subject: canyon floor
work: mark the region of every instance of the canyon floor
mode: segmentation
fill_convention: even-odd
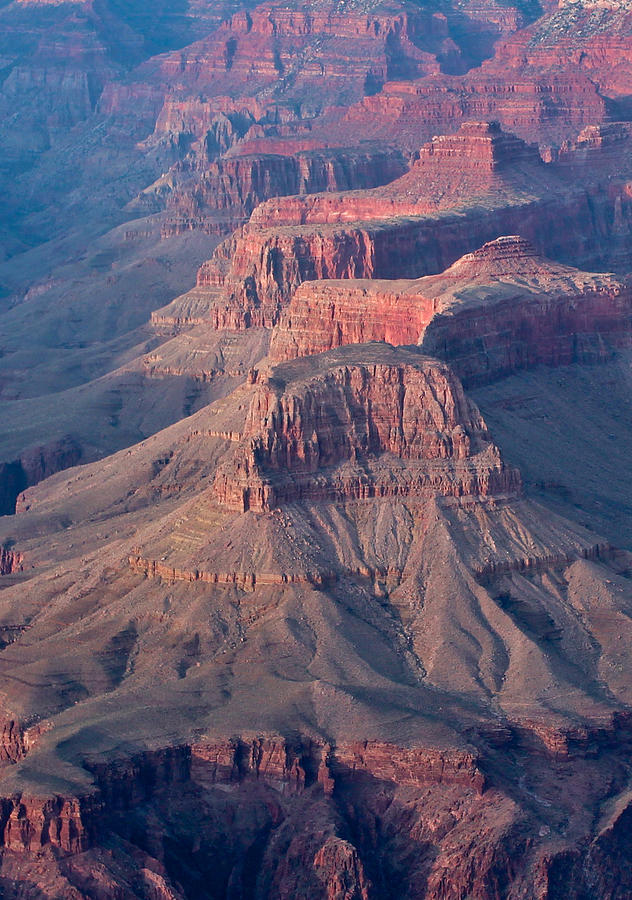
[[[632,11],[626,2],[331,1],[159,2],[0,0],[0,847],[0,895],[11,900],[198,900],[624,900],[632,895],[632,418]]]

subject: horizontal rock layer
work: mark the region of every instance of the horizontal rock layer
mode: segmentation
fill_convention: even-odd
[[[331,794],[337,787],[363,777],[418,787],[432,784],[461,785],[482,794],[486,785],[475,753],[457,750],[410,749],[373,741],[345,744],[335,747],[315,741],[289,741],[278,736],[203,742],[156,751],[146,751],[131,758],[107,763],[86,763],[95,778],[96,790],[81,797],[38,797],[22,794],[0,800],[0,845],[12,851],[37,853],[47,846],[72,854],[83,852],[96,842],[105,817],[149,800],[172,785],[183,785],[191,779],[202,785],[232,785],[255,780],[286,794],[300,793],[317,783],[326,794]]]
[[[393,344],[420,344],[428,354],[448,361],[467,383],[484,381],[540,364],[565,365],[575,362],[594,362],[609,358],[614,349],[630,345],[632,321],[632,292],[627,282],[609,275],[594,275],[554,264],[536,254],[533,246],[516,236],[499,239],[462,258],[442,274],[411,281],[314,281],[299,285],[272,336],[271,353],[273,359],[282,360],[321,352],[349,343],[384,341]]]
[[[177,214],[176,221],[208,227],[206,216],[213,211],[228,211],[231,221],[238,221],[250,215],[257,205],[268,198],[327,191],[341,191],[372,188],[386,183],[403,175],[407,168],[400,150],[377,147],[369,148],[304,152],[293,155],[271,154],[229,156],[192,166],[185,161],[175,169],[176,185],[168,198],[167,208]]]
[[[256,387],[246,420],[242,442],[230,463],[220,467],[213,484],[220,503],[235,509],[265,510],[294,499],[332,496],[337,499],[421,494],[429,491],[452,495],[485,495],[520,490],[518,473],[504,466],[479,414],[449,370],[432,361],[421,361],[417,364],[337,365],[284,391],[274,384],[284,369],[274,370],[271,380]],[[390,461],[381,471],[378,460],[385,453]]]
[[[587,190],[568,196],[516,202],[496,209],[476,208],[439,216],[416,216],[345,225],[310,225],[261,229],[248,225],[229,240],[219,246],[212,260],[201,268],[196,289],[155,314],[155,321],[186,323],[206,320],[218,328],[240,329],[254,325],[274,326],[296,290],[303,282],[330,279],[381,279],[414,278],[442,271],[462,255],[503,234],[520,234],[532,243],[538,252],[561,260],[578,259],[586,266],[624,265],[627,258],[626,239],[632,219],[632,205],[624,187],[614,185],[610,197]],[[557,227],[558,216],[563,214],[569,226],[562,231]]]

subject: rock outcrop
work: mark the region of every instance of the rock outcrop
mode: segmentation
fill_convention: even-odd
[[[632,46],[632,11],[627,0],[616,0],[603,4],[589,0],[562,0],[521,33],[505,37],[496,47],[495,60],[498,67],[504,65],[515,69],[517,65],[547,71],[558,68],[584,73],[599,89],[601,96],[615,101],[628,95],[627,85],[630,74],[630,50]]]
[[[236,739],[229,743],[201,743],[191,746],[191,773],[194,780],[214,784],[227,784],[253,780],[265,783],[285,794],[298,794],[317,784],[327,795],[355,780],[372,779],[418,787],[428,784],[462,785],[482,793],[485,788],[485,779],[474,752],[454,749],[444,751],[422,748],[404,748],[377,741],[353,742],[334,746],[311,740],[291,741],[277,737],[258,737],[251,740]]]
[[[250,224],[254,227],[293,226],[365,222],[397,216],[412,216],[432,213],[455,206],[470,204],[477,198],[495,192],[508,179],[518,192],[521,186],[521,174],[530,172],[533,179],[541,178],[542,161],[537,148],[502,130],[497,122],[466,122],[455,135],[436,136],[415,154],[410,171],[381,188],[368,193],[324,194],[299,198],[274,199],[260,205],[251,216]]]
[[[544,142],[558,142],[587,125],[605,120],[607,113],[606,106],[595,85],[581,68],[569,72],[560,67],[540,68],[519,65],[508,70],[506,60],[494,60],[462,77],[429,78],[418,82],[387,82],[380,93],[363,99],[345,112],[342,125],[360,127],[373,139],[383,138],[390,132],[410,149],[414,148],[415,135],[430,138],[433,134],[442,133],[472,119],[498,120],[507,129],[530,141],[537,137]]]
[[[5,575],[18,573],[22,570],[23,556],[22,554],[14,550],[4,547],[0,549],[0,575]]]
[[[80,854],[95,844],[104,820],[128,811],[190,781],[205,787],[260,783],[285,796],[301,794],[315,786],[327,796],[357,781],[370,780],[419,788],[429,785],[457,785],[482,793],[486,785],[475,754],[466,750],[408,749],[373,741],[345,744],[336,747],[308,739],[287,740],[279,736],[260,736],[252,739],[235,738],[229,741],[210,741],[179,747],[171,747],[105,763],[87,762],[96,784],[82,796],[72,797],[55,796],[39,797],[20,793],[0,800],[0,846],[17,853],[39,853],[46,847],[57,848],[67,854]]]
[[[327,280],[307,282],[299,286],[293,295],[289,305],[282,313],[278,325],[273,331],[270,353],[275,362],[323,352],[342,345],[381,341],[395,345],[411,345],[419,343],[436,310],[435,300],[416,289],[419,282],[371,280]]]
[[[561,261],[577,260],[589,268],[608,265],[625,270],[630,263],[626,240],[632,226],[632,204],[625,177],[620,173],[611,179],[607,193],[601,189],[592,166],[582,165],[580,179],[567,157],[576,151],[578,164],[585,155],[583,147],[554,163],[544,164],[535,149],[501,131],[495,124],[466,124],[456,136],[438,137],[423,148],[409,172],[385,186],[368,191],[308,195],[268,200],[255,209],[248,224],[218,246],[212,259],[200,267],[197,288],[154,314],[155,323],[179,326],[207,321],[217,328],[243,329],[255,325],[269,327],[278,323],[281,312],[302,282],[330,279],[380,279],[413,278],[441,272],[461,256],[504,234],[519,233],[541,253]],[[601,148],[604,164],[612,166],[611,150]],[[557,226],[561,214],[570,226],[562,231]]]
[[[540,364],[565,365],[575,362],[593,362],[610,358],[615,349],[629,346],[631,338],[632,298],[629,283],[612,275],[584,273],[541,258],[530,244],[516,235],[498,239],[463,257],[441,274],[410,281],[321,281],[304,283],[296,290],[273,335],[270,355],[278,360],[319,353],[344,344],[376,340],[396,344],[419,344],[428,354],[446,360],[467,383],[478,383]]]
[[[437,751],[409,750],[369,741],[332,747],[319,742],[268,735],[221,744],[205,741],[181,749],[190,766],[186,780],[155,781],[151,792],[105,811],[96,794],[77,801],[56,798],[37,804],[22,796],[3,802],[2,820],[6,858],[3,870],[9,897],[13,897],[12,873],[37,884],[42,857],[46,860],[48,880],[60,890],[111,890],[122,876],[142,896],[179,900],[204,880],[218,896],[256,876],[260,897],[349,897],[359,900],[387,896],[395,882],[401,897],[418,897],[421,877],[425,900],[440,900],[455,889],[484,898],[493,897],[500,883],[524,883],[552,900],[565,894],[578,900],[590,885],[599,885],[600,895],[611,900],[630,883],[625,861],[628,850],[629,796],[623,785],[623,768],[618,760],[609,773],[614,794],[595,834],[579,815],[568,811],[580,796],[603,791],[608,777],[602,762],[588,759],[577,763],[578,778],[555,810],[549,799],[554,780],[568,764],[551,760],[538,772],[518,750],[524,784],[512,797],[502,783],[486,789],[474,756],[465,750]],[[106,822],[114,840],[105,857],[92,843]],[[162,851],[158,836],[168,830],[178,846]],[[475,819],[478,825],[477,841],[473,842],[467,824]],[[566,814],[566,834],[558,836],[558,820]],[[623,871],[615,881],[608,868],[615,862]],[[195,819],[195,833],[187,826],[186,815]],[[303,785],[300,763],[310,771]],[[335,769],[334,779],[322,773]],[[535,788],[540,804],[532,803]]]
[[[255,391],[247,414],[242,443],[231,462],[219,469],[213,485],[220,503],[236,510],[267,510],[284,503],[304,499],[426,495],[430,492],[455,496],[484,496],[518,492],[520,485],[518,473],[504,465],[477,410],[467,400],[459,383],[446,368],[430,360],[389,361],[388,354],[377,354],[375,363],[360,362],[357,354],[342,352],[313,375],[308,364],[294,371],[279,366]],[[294,383],[284,384],[286,370]]]
[[[17,795],[0,801],[0,836],[3,848],[18,853],[28,852],[37,853],[48,847],[56,848],[65,853],[78,853],[88,848],[93,838],[90,830],[94,823],[91,818],[94,812],[89,801],[60,796],[41,798]]]
[[[298,4],[291,5],[265,2],[248,11],[240,11],[213,34],[188,48],[185,57],[177,51],[161,59],[156,71],[148,71],[146,75],[170,85],[184,85],[192,98],[208,91],[212,85],[214,95],[252,94],[268,87],[268,92],[299,101],[306,112],[318,111],[328,104],[352,101],[379,89],[386,80],[395,77],[413,77],[441,71],[441,59],[454,60],[460,53],[450,36],[446,18],[407,4],[395,6],[380,4],[370,10],[350,7],[341,10],[332,3],[325,3],[308,12]],[[198,120],[188,118],[186,108],[180,107],[179,131],[194,133]]]
[[[400,177],[407,170],[404,158],[400,151],[379,146],[373,148],[352,148],[341,150],[304,151],[289,155],[276,154],[236,155],[196,163],[186,160],[172,169],[175,185],[167,200],[167,210],[173,214],[172,230],[178,222],[181,229],[208,228],[207,220],[211,221],[215,211],[226,211],[230,217],[224,224],[224,229],[231,223],[240,224],[249,217],[256,206],[269,198],[325,191],[341,191],[372,188]]]
[[[440,277],[464,286],[444,292],[439,311],[426,328],[421,344],[425,351],[447,360],[466,384],[479,383],[541,364],[552,366],[600,362],[611,358],[616,350],[629,347],[632,339],[632,291],[629,282],[610,275],[584,273],[531,256],[531,249],[515,239],[503,239],[462,258]],[[500,250],[500,259],[493,258]]]
[[[19,459],[8,462],[0,463],[0,515],[11,515],[15,512],[18,499],[26,488],[61,470],[77,464],[83,452],[77,441],[72,436],[65,436],[45,445],[27,448]]]

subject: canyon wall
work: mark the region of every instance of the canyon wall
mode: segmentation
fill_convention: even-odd
[[[627,239],[632,227],[632,202],[627,180],[621,172],[610,178],[606,192],[592,168],[598,162],[610,172],[626,147],[629,135],[624,130],[615,149],[586,132],[576,146],[563,148],[553,163],[545,164],[533,147],[504,132],[494,123],[468,123],[456,135],[437,137],[420,149],[410,171],[386,185],[371,190],[312,194],[268,200],[255,208],[248,223],[217,247],[212,259],[199,268],[196,289],[153,315],[155,323],[179,326],[207,321],[217,328],[241,329],[255,325],[269,327],[278,324],[281,312],[302,282],[332,279],[390,279],[415,278],[441,272],[461,256],[504,234],[521,234],[540,254],[588,269],[607,267],[624,272],[632,265]],[[557,227],[561,215],[568,227]]]
[[[308,281],[297,288],[274,331],[270,351],[273,359],[282,360],[322,352],[345,344],[384,341],[396,345],[419,344],[429,355],[445,360],[466,383],[479,383],[537,365],[566,365],[576,362],[590,363],[610,359],[616,349],[630,346],[632,322],[632,293],[628,282],[610,275],[593,275],[555,264],[537,255],[533,247],[517,235],[500,238],[461,258],[442,274],[411,281]]]
[[[624,245],[632,214],[632,205],[625,191],[614,188],[610,197],[588,190],[569,197],[549,197],[492,210],[470,209],[456,215],[424,216],[357,225],[323,226],[264,229],[249,225],[218,248],[212,261],[200,270],[198,285],[212,290],[198,292],[198,319],[210,321],[218,328],[243,328],[252,325],[274,326],[298,286],[306,281],[348,278],[414,278],[443,271],[459,257],[504,234],[518,233],[535,245],[538,251],[560,260],[578,263],[585,269],[627,264]],[[179,302],[157,313],[157,317],[185,322]],[[561,214],[569,226],[562,230],[557,227]]]
[[[237,510],[266,510],[292,500],[317,497],[350,498],[354,497],[423,495],[429,491],[456,496],[510,493],[520,490],[519,473],[503,464],[497,449],[491,443],[480,414],[464,396],[461,386],[449,370],[433,362],[421,362],[417,365],[336,365],[328,372],[309,378],[301,387],[279,391],[274,382],[283,369],[274,370],[273,378],[256,389],[248,412],[242,442],[231,461],[219,468],[213,487],[221,504]],[[388,461],[382,471],[378,459],[388,453]],[[367,465],[372,458],[377,468]]]
[[[398,178],[406,171],[406,163],[400,150],[378,147],[373,148],[304,152],[293,155],[270,154],[224,156],[210,162],[185,160],[172,169],[176,184],[167,197],[166,206],[169,219],[163,230],[164,234],[197,228],[208,229],[218,211],[229,216],[221,220],[221,230],[230,231],[230,223],[241,224],[261,202],[275,196],[295,195],[320,191],[341,191],[374,187]]]

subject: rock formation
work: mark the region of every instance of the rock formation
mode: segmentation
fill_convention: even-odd
[[[372,150],[364,148],[329,151],[324,150],[299,152],[293,155],[269,154],[231,156],[195,164],[184,162],[177,165],[177,185],[168,196],[167,209],[173,210],[174,218],[170,228],[208,228],[214,210],[228,210],[235,225],[247,218],[258,204],[272,196],[294,195],[319,191],[336,191],[374,187],[392,180],[403,174],[406,168],[401,152],[377,147]]]
[[[217,247],[213,258],[198,271],[197,288],[153,315],[157,324],[179,326],[209,321],[217,329],[275,325],[299,285],[308,280],[410,278],[440,272],[464,254],[505,233],[518,232],[541,253],[566,261],[580,258],[582,265],[603,265],[604,259],[620,268],[628,264],[624,241],[630,227],[630,203],[625,178],[616,175],[605,194],[594,182],[594,169],[582,163],[585,140],[576,154],[581,177],[578,183],[572,152],[563,160],[545,165],[533,147],[503,133],[495,124],[468,124],[454,137],[438,137],[423,147],[408,173],[385,186],[370,191],[308,195],[270,200],[257,207],[246,225]],[[570,227],[562,232],[556,226],[557,216],[563,214]],[[605,145],[604,167],[611,166],[611,150]]]
[[[457,381],[438,365],[412,359],[408,365],[388,363],[388,354],[377,354],[375,364],[368,364],[370,350],[357,365],[358,355],[344,354],[328,362],[328,368],[309,378],[309,366],[288,373],[299,381],[299,388],[288,387],[284,367],[274,369],[254,395],[244,424],[243,445],[228,466],[219,468],[214,487],[221,503],[241,511],[270,509],[287,502],[330,497],[339,500],[377,496],[423,496],[427,493],[482,496],[511,493],[519,489],[518,474],[504,467],[477,412],[469,406]],[[276,389],[278,379],[285,390]],[[403,461],[399,466],[392,457]]]
[[[629,776],[632,748],[632,480],[630,476],[632,139],[629,98],[630,12],[626,1],[546,3],[453,0],[422,6],[404,0],[235,3],[0,0],[0,399],[0,896],[9,898],[212,900],[463,900],[619,900],[632,895]]]
[[[629,284],[613,276],[584,273],[540,258],[530,244],[517,236],[502,237],[461,258],[443,273],[411,281],[337,281],[307,282],[297,289],[274,334],[270,353],[278,360],[322,352],[351,342],[384,341],[393,344],[419,344],[427,353],[447,360],[467,383],[484,381],[541,364],[562,366],[574,362],[593,362],[610,358],[616,348],[630,345],[631,298]]]

